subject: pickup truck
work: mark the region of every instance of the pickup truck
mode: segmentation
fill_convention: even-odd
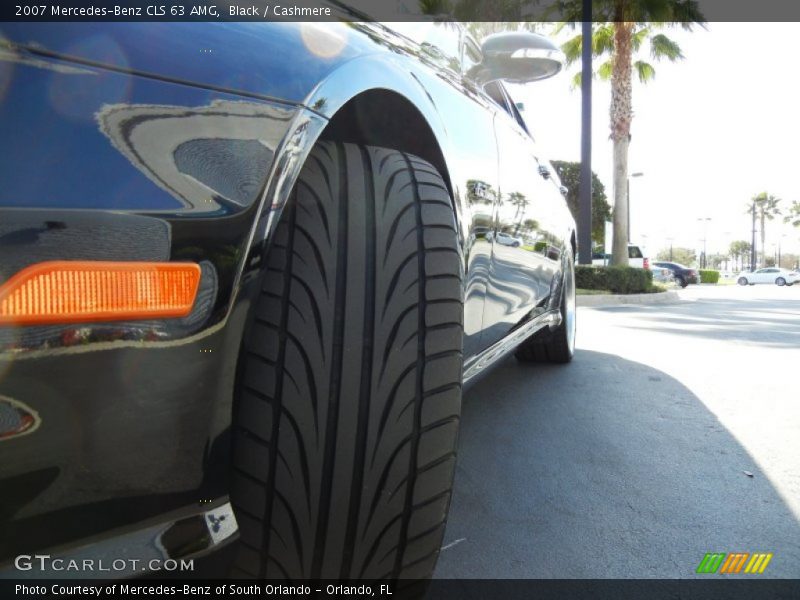
[[[628,244],[629,266],[648,269],[650,268],[650,261],[645,252],[640,246],[633,244]],[[598,266],[604,266],[610,263],[611,254],[605,254],[602,252],[594,252],[592,256],[592,264]]]

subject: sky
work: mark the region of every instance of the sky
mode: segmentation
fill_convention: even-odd
[[[800,23],[712,23],[688,33],[676,28],[667,32],[683,48],[684,61],[654,63],[657,77],[646,84],[634,83],[633,96],[634,115],[628,173],[642,172],[644,176],[630,180],[632,241],[644,245],[651,255],[672,244],[701,250],[705,231],[708,255],[725,250],[733,239],[750,240],[751,223],[747,207],[752,196],[765,190],[781,199],[785,211],[793,200],[800,200],[800,74],[794,62],[800,58],[794,40],[800,38]],[[538,143],[550,159],[580,161],[580,91],[569,88],[572,75],[580,66],[576,64],[551,80],[508,88],[515,101],[525,103],[524,117]],[[609,202],[613,204],[612,179],[612,145],[608,136],[610,84],[596,79],[593,88],[592,165],[606,189]],[[780,218],[767,223],[766,255],[773,254],[780,239],[782,252],[800,252],[800,230],[784,224]]]

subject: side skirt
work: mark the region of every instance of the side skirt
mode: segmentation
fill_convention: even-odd
[[[560,325],[562,318],[559,310],[552,310],[536,316],[508,334],[508,335],[474,357],[465,362],[462,379],[465,386],[474,382],[475,378],[512,351],[527,338],[548,326],[552,328]]]

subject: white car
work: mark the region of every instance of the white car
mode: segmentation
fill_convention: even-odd
[[[522,241],[520,238],[512,236],[504,232],[497,232],[495,240],[496,239],[497,243],[508,246],[513,247],[519,247],[522,245]]]
[[[629,266],[634,267],[648,269],[650,268],[650,261],[641,247],[637,245],[629,243],[628,246]],[[601,252],[593,254],[593,259],[592,264],[596,266],[605,266],[610,263],[611,254],[604,254]]]
[[[790,286],[800,281],[800,273],[786,269],[775,267],[767,267],[752,272],[744,271],[739,274],[737,281],[738,285],[774,284],[781,286],[787,285]]]

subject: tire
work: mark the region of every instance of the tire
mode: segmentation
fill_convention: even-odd
[[[267,258],[263,284],[243,346],[235,408],[231,498],[241,535],[232,576],[274,579],[428,579],[432,574],[442,541],[451,493],[461,398],[463,324],[462,259],[451,200],[443,180],[434,167],[419,158],[389,149],[322,141],[312,149],[278,225]]]
[[[748,280],[744,277],[740,277],[737,281],[738,284],[742,286],[744,286],[748,285]]]
[[[681,288],[686,288],[688,285],[688,283],[686,279],[682,277],[678,277],[677,280],[677,281]]]
[[[778,277],[775,282],[777,286],[781,287],[786,285],[786,282],[785,278],[781,277]]]
[[[544,362],[564,364],[571,362],[574,352],[576,328],[575,299],[576,290],[575,283],[574,261],[571,250],[565,253],[561,286],[561,295],[560,310],[562,321],[560,325],[550,332],[538,333],[521,344],[516,351],[516,357],[523,362]]]

